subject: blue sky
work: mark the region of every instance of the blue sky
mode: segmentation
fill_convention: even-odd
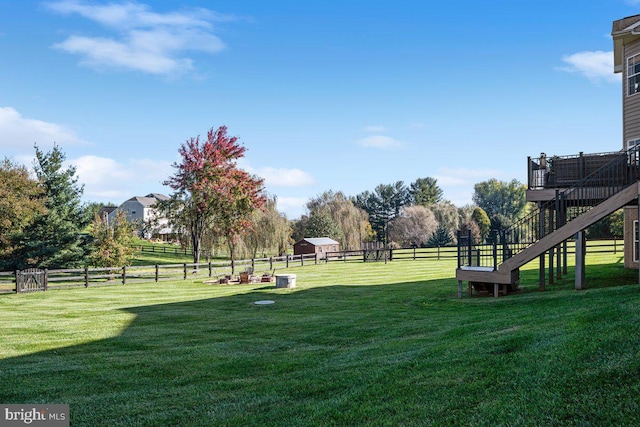
[[[526,182],[526,158],[543,152],[560,155],[621,149],[621,80],[613,71],[611,21],[640,13],[640,1],[616,0],[518,2],[513,0],[459,1],[368,0],[307,2],[286,0],[217,2],[213,1],[4,1],[0,2],[0,146],[2,155],[31,164],[34,143],[47,150],[56,142],[77,168],[86,201],[119,203],[135,195],[171,191],[160,183],[172,173],[179,145],[188,138],[206,134],[209,128],[227,124],[230,135],[236,135],[248,150],[240,166],[265,179],[267,192],[278,197],[278,208],[292,219],[302,215],[307,200],[329,189],[352,196],[381,184],[435,177],[446,198],[459,206],[470,203],[474,184],[492,178]]]

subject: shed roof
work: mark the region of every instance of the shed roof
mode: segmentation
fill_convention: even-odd
[[[306,238],[302,239],[299,243],[303,241],[305,241],[315,246],[333,245],[338,244],[340,244],[338,242],[330,238],[326,237],[322,237],[320,238]]]

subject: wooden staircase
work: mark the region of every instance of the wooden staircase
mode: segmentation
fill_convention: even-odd
[[[640,186],[636,184],[628,187],[561,227],[499,264],[495,270],[490,270],[486,267],[462,266],[456,270],[456,279],[460,281],[505,284],[513,284],[514,278],[514,272],[522,266],[549,251],[574,235],[626,205],[638,199],[640,192]]]
[[[499,235],[494,235],[492,245],[473,245],[468,241],[458,246],[458,267],[456,271],[456,278],[459,282],[466,281],[472,284],[495,285],[495,294],[501,285],[510,285],[509,288],[516,287],[519,280],[519,268],[549,251],[590,226],[621,208],[638,200],[640,193],[639,171],[638,162],[632,161],[640,158],[639,148],[635,147],[626,152],[621,152],[615,159],[567,189],[555,191],[555,198],[545,203],[540,203],[538,209]]]

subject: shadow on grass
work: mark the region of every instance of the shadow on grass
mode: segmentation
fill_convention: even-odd
[[[513,362],[561,357],[563,339],[556,328],[547,337],[535,308],[545,306],[517,296],[495,299],[456,299],[455,281],[450,278],[388,285],[337,285],[292,291],[260,286],[247,293],[210,299],[127,308],[136,317],[118,337],[1,360],[0,403],[65,403],[71,406],[72,425],[315,425],[482,424],[540,425],[555,414],[546,405],[566,399],[567,390],[545,390],[557,380],[538,376],[553,370],[555,365],[519,364]],[[587,398],[597,391],[599,398],[619,414],[621,420],[638,406],[631,392],[624,408],[612,395],[602,394],[602,387],[578,382]],[[576,416],[578,420],[599,420],[591,401],[571,408],[559,408],[557,417]],[[584,307],[574,297],[561,302],[568,317]],[[276,303],[260,307],[254,302],[269,299]],[[554,374],[572,376],[561,369]]]

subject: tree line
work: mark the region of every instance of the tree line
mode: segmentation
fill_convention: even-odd
[[[383,245],[399,247],[445,246],[455,244],[458,230],[470,231],[476,244],[487,240],[490,231],[506,229],[533,208],[525,200],[526,186],[515,180],[505,182],[492,179],[474,185],[473,204],[460,207],[443,198],[443,192],[433,177],[419,178],[407,185],[400,181],[389,184],[380,184],[372,190],[349,196],[340,191],[329,190],[307,201],[305,214],[292,222],[277,210],[277,198],[266,193],[263,180],[239,168],[237,162],[246,151],[235,136],[228,135],[226,126],[208,131],[206,138],[190,138],[178,147],[181,161],[173,164],[175,172],[163,182],[173,190],[170,199],[156,203],[157,216],[166,219],[182,244],[192,249],[194,263],[199,263],[202,252],[213,253],[224,247],[232,259],[286,254],[292,243],[306,237],[329,237],[339,242],[342,250],[360,249],[363,242],[378,242]],[[63,165],[66,156],[56,144],[50,152],[43,152],[36,144],[33,173],[24,166],[5,158],[0,164],[0,271],[32,267],[47,268],[70,268],[82,266],[122,266],[131,264],[135,232],[142,227],[153,229],[158,223],[134,224],[127,220],[126,213],[119,210],[109,219],[96,215],[100,204],[83,204],[81,200],[84,188],[78,181],[75,167]],[[622,235],[622,215],[618,213],[591,228],[589,233],[596,238]]]

